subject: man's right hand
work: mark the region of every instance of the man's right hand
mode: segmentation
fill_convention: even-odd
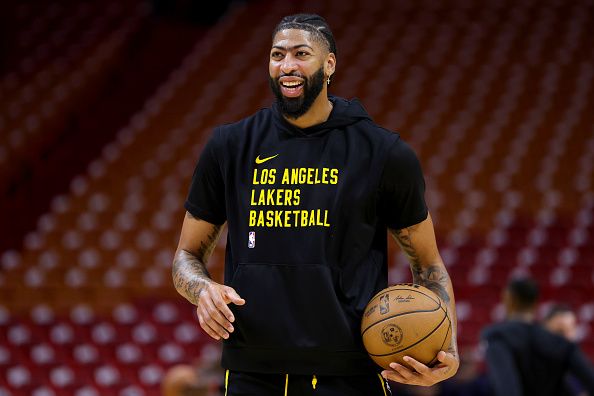
[[[229,334],[234,331],[233,323],[235,319],[227,304],[232,303],[236,305],[245,305],[245,300],[241,298],[233,288],[212,281],[208,281],[199,292],[196,310],[200,326],[210,336],[216,340],[225,339],[229,338]]]

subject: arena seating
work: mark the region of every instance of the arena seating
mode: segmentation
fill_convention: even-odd
[[[176,363],[193,361],[209,341],[199,329],[191,306],[178,296],[172,286],[170,268],[184,211],[182,206],[195,162],[213,126],[238,119],[271,102],[265,74],[270,32],[280,16],[304,9],[327,16],[338,42],[338,67],[330,92],[347,97],[358,96],[377,122],[399,132],[415,148],[423,164],[428,188],[427,197],[443,257],[454,282],[460,327],[458,340],[462,348],[475,347],[482,327],[503,317],[499,300],[501,288],[512,275],[531,275],[539,281],[543,295],[543,309],[552,302],[568,302],[580,316],[582,346],[594,358],[594,265],[594,124],[588,110],[594,107],[594,52],[590,39],[594,33],[592,0],[446,1],[367,0],[364,4],[334,0],[306,0],[298,3],[270,0],[235,5],[218,24],[209,30],[145,105],[89,165],[86,172],[72,179],[69,193],[53,198],[51,210],[39,218],[37,228],[24,237],[24,249],[2,252],[0,259],[0,395],[157,395],[164,370]],[[18,148],[43,143],[44,135],[79,95],[92,94],[94,84],[102,84],[99,75],[126,34],[147,11],[137,5],[112,3],[104,13],[83,4],[71,9],[53,5],[39,10],[23,7],[22,62],[14,65],[17,71],[1,80],[0,133],[0,183],[15,169],[5,166],[27,156]],[[408,262],[391,242],[390,281],[411,281]],[[225,238],[223,234],[209,265],[215,279],[222,279]],[[62,40],[71,40],[71,54],[52,50]],[[68,24],[57,30],[52,26],[66,15]]]

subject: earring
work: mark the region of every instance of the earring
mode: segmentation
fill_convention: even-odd
[[[331,79],[330,81],[330,76],[328,76],[327,79],[327,85],[330,85],[330,83]]]

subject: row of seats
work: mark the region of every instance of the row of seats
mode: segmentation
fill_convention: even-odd
[[[208,342],[207,337],[198,327],[194,311],[188,303],[178,299],[154,304],[141,303],[134,305],[127,303],[117,304],[108,315],[99,313],[94,306],[81,304],[75,306],[66,314],[59,314],[51,305],[45,304],[34,306],[27,316],[14,315],[5,306],[0,306],[0,393],[3,385],[21,394],[45,387],[55,394],[75,394],[86,386],[102,395],[104,391],[120,394],[130,386],[139,387],[141,394],[157,392],[164,372],[173,365],[198,360]]]
[[[52,17],[47,20],[43,11],[28,30],[25,25],[15,32],[16,38],[15,43],[24,45],[24,55],[17,67],[0,79],[0,127],[5,133],[0,134],[0,164],[6,164],[0,168],[0,188],[3,190],[18,178],[20,166],[34,163],[44,148],[51,144],[58,133],[68,125],[72,118],[72,112],[81,102],[98,91],[133,34],[147,15],[148,9],[136,1],[124,2],[82,2],[76,8],[42,3]],[[36,36],[35,49],[28,48],[25,44],[32,40]],[[42,30],[30,37],[26,32]],[[5,166],[12,163],[19,166]]]

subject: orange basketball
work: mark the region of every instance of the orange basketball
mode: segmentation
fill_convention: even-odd
[[[372,298],[365,309],[361,326],[361,331],[364,345],[371,358],[379,365],[384,368],[389,368],[389,363],[395,362],[411,367],[402,360],[403,355],[409,356],[427,365],[435,363],[437,353],[449,346],[452,334],[451,321],[444,303],[435,293],[423,286],[410,284],[397,284],[381,291]]]

